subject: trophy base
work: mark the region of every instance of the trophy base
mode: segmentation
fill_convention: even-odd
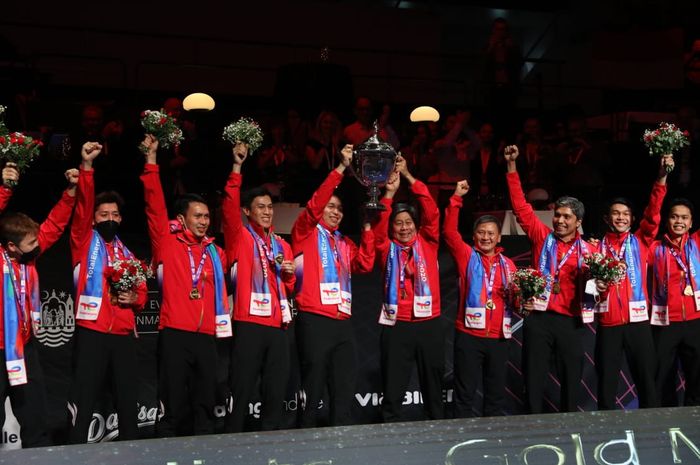
[[[380,211],[386,211],[386,207],[382,204],[378,202],[374,202],[370,201],[364,204],[365,209],[369,210]]]

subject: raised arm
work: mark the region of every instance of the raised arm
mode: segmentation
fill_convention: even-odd
[[[233,146],[232,152],[234,161],[232,171],[224,189],[224,196],[222,204],[222,222],[227,259],[232,264],[236,258],[237,250],[243,229],[241,213],[241,208],[240,191],[242,183],[242,177],[241,172],[242,166],[248,155],[249,151],[248,145],[243,143],[239,143]]]
[[[374,266],[375,258],[375,243],[374,234],[369,223],[364,223],[361,235],[359,249],[350,239],[346,238],[346,239],[351,249],[351,263],[350,265],[352,273],[367,273],[371,272]]]
[[[410,184],[411,190],[416,197],[421,207],[421,225],[418,233],[426,240],[435,243],[439,243],[439,210],[426,185],[412,176],[407,167],[406,160],[399,156],[396,165],[396,169],[406,180]]]
[[[670,166],[673,170],[674,163],[671,154],[661,157],[658,177],[653,186],[649,202],[645,209],[636,236],[649,248],[655,239],[659,229],[661,220],[661,209],[667,190],[667,175],[666,166]]]
[[[466,268],[466,258],[470,252],[471,247],[463,240],[458,229],[460,208],[463,206],[463,196],[467,194],[469,190],[468,181],[464,180],[457,183],[454,193],[450,199],[448,205],[445,210],[445,216],[443,224],[443,236],[448,249],[455,260],[460,270]]]
[[[324,208],[328,203],[332,196],[335,188],[341,183],[345,171],[352,161],[352,145],[346,144],[341,151],[341,162],[327,177],[315,192],[307,204],[306,207],[296,220],[292,229],[292,240],[293,244],[304,239],[313,232],[323,215]]]
[[[141,145],[146,150],[144,171],[141,177],[144,187],[144,197],[148,228],[151,241],[153,255],[158,257],[158,253],[162,248],[162,242],[169,232],[167,209],[160,179],[159,167],[157,161],[158,140],[153,136],[147,133]]]
[[[8,161],[2,171],[2,187],[0,187],[0,213],[2,213],[6,208],[11,198],[13,191],[12,187],[18,183],[19,179],[19,173],[15,163],[9,162]]]
[[[98,156],[102,149],[102,145],[95,142],[86,142],[81,149],[81,156],[82,160],[76,196],[76,206],[71,225],[71,231],[70,235],[73,263],[76,264],[81,258],[79,255],[83,249],[86,242],[91,241],[91,234],[95,199],[94,190],[94,181],[93,160]]]
[[[65,176],[69,184],[68,188],[65,190],[57,204],[53,207],[45,221],[40,226],[38,236],[37,235],[41,253],[43,253],[55,243],[59,239],[69,222],[76,200],[76,190],[80,172],[76,169],[70,169],[65,172]]]
[[[536,215],[532,207],[526,200],[516,166],[516,160],[519,154],[518,148],[514,145],[510,145],[504,149],[504,154],[507,164],[507,172],[506,176],[512,208],[518,222],[530,239],[538,238],[542,238],[549,234],[550,230]]]
[[[381,252],[388,250],[390,245],[389,236],[389,219],[392,209],[393,198],[397,191],[400,185],[400,176],[398,172],[394,171],[390,175],[385,188],[385,193],[380,202],[386,209],[380,210],[376,222],[372,227],[374,235],[376,249]]]

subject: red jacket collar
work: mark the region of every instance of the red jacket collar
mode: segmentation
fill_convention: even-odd
[[[319,222],[320,225],[327,230],[332,233],[334,233],[338,228],[337,226],[333,228],[327,225],[323,219],[320,219]]]
[[[204,236],[201,240],[195,237],[189,230],[185,229],[179,221],[173,220],[169,222],[170,231],[172,234],[176,234],[177,239],[185,243],[190,246],[200,244],[203,246],[207,246],[213,242],[215,238],[207,236]]]
[[[488,256],[483,253],[479,248],[475,246],[474,249],[480,253],[482,257],[486,258],[492,263],[497,260],[498,260],[499,255],[505,250],[501,247],[497,245],[494,251],[495,252],[493,256]]]
[[[680,245],[677,245],[670,237],[667,232],[665,235],[664,233],[663,241],[669,246],[678,249],[683,249],[689,237],[688,233],[683,234],[681,238]]]
[[[605,234],[605,239],[607,243],[611,245],[620,247],[627,238],[631,232],[627,231],[623,233],[619,233],[610,231]]]

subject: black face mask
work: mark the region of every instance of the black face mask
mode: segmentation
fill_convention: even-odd
[[[17,259],[18,263],[22,264],[26,264],[34,260],[39,256],[40,252],[40,248],[37,244],[37,246],[31,250],[27,252],[26,252],[20,250],[23,254]]]
[[[119,223],[115,221],[111,220],[107,220],[95,224],[94,228],[106,242],[111,242],[116,235],[117,231],[119,227]]]

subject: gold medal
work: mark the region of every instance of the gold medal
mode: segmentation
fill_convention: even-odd
[[[693,296],[693,287],[692,289],[691,285],[687,285],[684,289],[683,294],[686,296]]]
[[[561,288],[559,282],[557,281],[558,282],[554,282],[552,288],[552,293],[557,294],[558,294],[561,292]]]
[[[284,260],[284,255],[281,253],[279,253],[279,254],[275,256],[275,262],[279,265],[281,265]]]
[[[200,293],[198,289],[197,288],[193,288],[195,289],[192,289],[189,295],[190,300],[197,300],[201,298]]]
[[[485,308],[489,310],[494,310],[496,306],[495,305],[494,301],[492,299],[488,299],[485,304]]]

